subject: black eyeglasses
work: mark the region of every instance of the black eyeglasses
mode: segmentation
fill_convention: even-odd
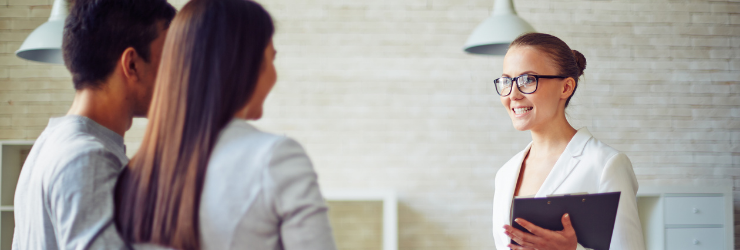
[[[517,83],[517,87],[520,92],[524,94],[529,94],[533,93],[537,90],[538,82],[539,78],[551,79],[560,78],[568,78],[568,76],[542,75],[534,75],[524,74],[514,78],[504,77],[495,79],[494,82],[495,87],[498,94],[503,97],[510,95],[512,90],[512,83],[515,82]]]

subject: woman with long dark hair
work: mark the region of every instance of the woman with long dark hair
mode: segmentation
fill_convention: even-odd
[[[154,245],[179,249],[335,249],[325,203],[319,190],[317,178],[310,161],[302,147],[292,139],[259,131],[245,121],[262,117],[262,103],[277,80],[273,61],[276,53],[272,44],[274,28],[270,15],[258,4],[249,0],[193,0],[186,4],[171,24],[166,40],[151,107],[148,114],[149,121],[142,144],[119,179],[116,191],[116,224],[122,236],[130,242],[146,247]]]

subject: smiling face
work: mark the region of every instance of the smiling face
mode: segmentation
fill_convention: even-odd
[[[537,90],[531,94],[523,94],[515,87],[516,83],[513,83],[511,94],[504,97],[500,97],[503,105],[506,109],[512,121],[514,128],[520,131],[531,130],[536,130],[545,126],[559,118],[565,119],[564,111],[565,105],[565,101],[572,91],[566,82],[573,79],[546,79],[540,78]],[[509,49],[504,59],[502,76],[512,78],[525,74],[536,75],[559,75],[557,66],[547,54],[531,46],[514,46]]]

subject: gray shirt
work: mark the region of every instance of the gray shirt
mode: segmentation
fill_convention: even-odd
[[[125,152],[122,136],[85,117],[72,115],[57,118],[51,118],[47,127],[35,142],[21,171],[14,199],[15,217],[15,228],[12,246],[12,250],[40,249],[44,250],[57,249],[121,249],[127,247],[116,231],[113,221],[113,190],[119,173],[128,162]]]

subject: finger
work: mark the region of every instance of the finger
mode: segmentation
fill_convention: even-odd
[[[505,235],[506,235],[513,240],[517,241],[517,243],[521,238],[513,234],[514,230],[519,231],[518,229],[510,227],[508,228],[505,227],[506,230],[504,231]]]
[[[506,232],[506,235],[518,244],[521,245],[522,245],[524,241],[520,238],[508,232]]]
[[[530,246],[533,244],[530,244],[524,241],[522,238],[512,234],[511,233],[507,231],[508,232],[505,232],[506,235],[518,244],[524,246]]]
[[[526,241],[516,236],[509,237],[518,244],[523,247],[530,248],[535,248],[535,244]]]
[[[504,228],[506,232],[513,233],[526,233],[523,231],[519,230],[519,229],[509,225],[505,225]]]
[[[526,232],[513,227],[508,225],[506,226],[505,227],[505,232],[509,235],[515,236],[521,239],[523,239],[523,237],[530,236],[532,236],[532,234]]]
[[[512,227],[507,228],[507,235],[521,245],[530,246],[537,245],[541,245],[541,243],[545,240],[540,237],[520,230]]]
[[[568,233],[574,232],[574,231],[570,217],[568,213],[564,214],[561,220],[562,223],[564,228],[563,231],[563,232]]]
[[[515,221],[516,222],[520,225],[526,229],[531,233],[538,236],[542,236],[552,231],[545,229],[544,229],[529,222],[525,220],[520,218],[516,218]]]

